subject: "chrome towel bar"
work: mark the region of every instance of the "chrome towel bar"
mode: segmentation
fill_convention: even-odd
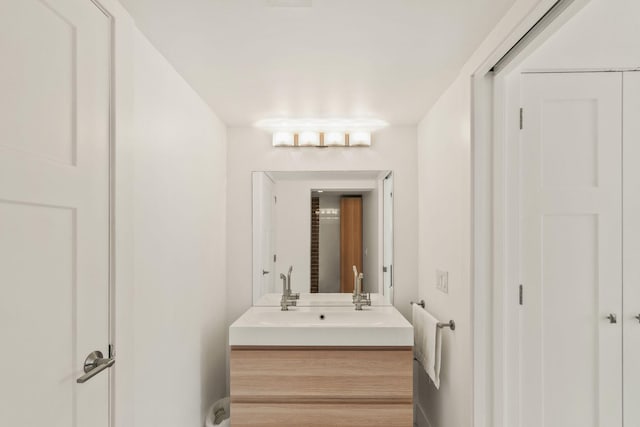
[[[439,322],[436,326],[440,329],[445,328],[449,328],[453,331],[455,331],[456,327],[455,321],[453,320],[448,321],[450,322]],[[410,304],[412,305],[416,305],[420,306],[424,309],[426,308],[426,304],[424,300],[421,300],[418,302],[411,301]]]

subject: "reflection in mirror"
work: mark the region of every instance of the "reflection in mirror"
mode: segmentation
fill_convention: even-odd
[[[356,278],[353,267],[362,275],[361,292],[371,293],[372,304],[393,304],[393,174],[389,171],[305,172],[253,172],[253,299],[255,305],[278,305],[287,282],[280,279],[282,272],[286,278],[289,268],[293,267],[290,286],[292,292],[301,294],[298,305],[351,305]]]

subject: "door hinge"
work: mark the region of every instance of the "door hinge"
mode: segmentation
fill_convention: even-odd
[[[519,305],[523,306],[523,286],[521,283],[519,286]]]
[[[114,346],[111,344],[109,344],[108,347],[108,358],[110,359],[115,357],[115,353]]]
[[[520,108],[519,113],[519,127],[521,131],[523,128],[523,108]]]
[[[276,261],[276,257],[277,259],[276,254],[274,254],[273,257],[273,261],[275,264]]]
[[[277,204],[277,196],[274,196],[274,204]]]

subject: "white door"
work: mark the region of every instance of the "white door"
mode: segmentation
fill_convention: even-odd
[[[624,293],[624,320],[623,324],[624,336],[623,340],[624,350],[624,426],[640,426],[640,363],[640,301],[640,72],[624,73],[624,90],[623,94],[624,100],[624,158],[623,170],[624,176],[624,215],[623,220],[624,228],[623,271]]]
[[[82,375],[85,357],[96,349],[108,353],[109,250],[109,136],[110,20],[89,0],[1,0],[0,5],[0,226],[0,426],[32,427],[107,427],[109,418],[109,369],[83,384],[75,382]]]
[[[276,274],[275,253],[275,206],[276,200],[274,188],[274,183],[265,172],[254,172],[252,176],[253,194],[253,204],[252,208],[253,216],[253,275],[254,291],[253,300],[255,305],[265,294],[279,292],[276,288],[275,279]]]
[[[521,427],[616,427],[622,425],[622,124],[622,76],[619,72],[562,74],[525,74],[522,79],[522,99],[524,126],[521,135],[521,233],[522,249],[521,256],[523,293],[520,370],[521,382]],[[610,314],[616,316],[617,324],[606,318]]]
[[[393,273],[393,189],[393,175],[390,173],[383,181],[383,287],[383,291],[385,298],[385,302],[393,304],[393,282],[394,278]]]
[[[275,285],[275,278],[276,276],[274,254],[275,256],[274,243],[274,230],[275,206],[276,200],[273,187],[275,183],[266,175],[263,181],[262,200],[262,215],[263,229],[262,252],[262,285],[265,293],[270,293],[277,292]]]

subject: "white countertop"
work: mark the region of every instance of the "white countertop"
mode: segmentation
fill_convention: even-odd
[[[228,343],[232,346],[413,346],[413,327],[393,306],[378,306],[366,307],[361,311],[357,311],[352,307],[292,307],[287,311],[281,311],[279,307],[252,307],[230,326]]]

